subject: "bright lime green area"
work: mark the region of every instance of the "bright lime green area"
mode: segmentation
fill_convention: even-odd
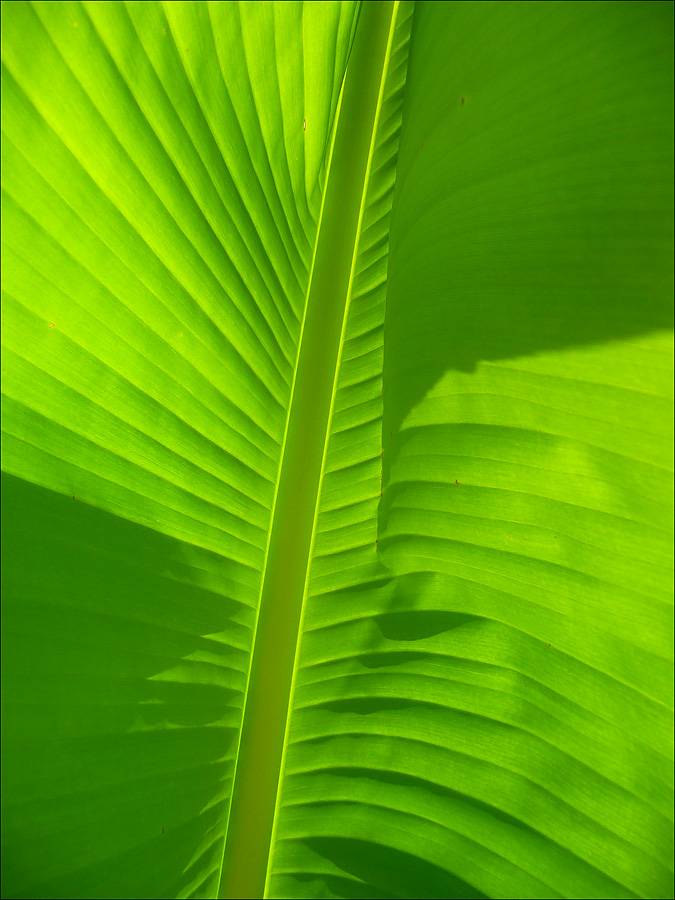
[[[216,897],[218,892],[298,898],[484,897],[667,898],[673,895],[673,3],[406,2],[382,3],[2,3],[2,178],[2,895],[9,897]],[[366,33],[380,19],[379,44]]]

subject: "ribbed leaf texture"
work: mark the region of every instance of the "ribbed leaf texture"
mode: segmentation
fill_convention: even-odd
[[[392,3],[3,2],[3,245],[2,894],[8,897],[213,897],[228,894],[228,850],[244,834],[241,813],[254,800],[241,773],[259,768],[273,815],[260,833],[266,864],[254,875],[269,898],[667,898],[673,896],[673,417],[673,3],[403,2]],[[321,365],[321,329],[304,327],[323,302],[317,272],[327,259],[347,286],[322,459],[310,516],[297,501],[297,525],[311,532],[310,555],[284,560],[279,529],[297,526],[284,473],[303,462],[303,394]],[[246,721],[267,714],[263,678],[265,604],[287,570],[302,573],[298,626],[277,633],[293,669],[274,703],[286,731],[274,747],[251,737]],[[354,96],[377,95],[372,128],[364,119],[367,165],[344,180]],[[356,50],[368,17],[381,20],[387,51],[370,75]],[[358,208],[355,242],[325,244]],[[337,177],[345,187],[344,205],[329,201]]]
[[[91,3],[3,4],[3,560],[3,896],[126,897],[215,896],[220,873],[225,827],[269,525],[322,193],[321,178],[357,10],[356,4]]]

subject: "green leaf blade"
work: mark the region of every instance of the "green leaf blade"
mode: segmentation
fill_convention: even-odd
[[[3,569],[3,721],[9,725],[3,747],[3,849],[12,863],[3,870],[3,894],[10,896],[215,896],[217,889],[267,539],[315,236],[319,171],[306,180],[303,86],[287,84],[324,45],[303,40],[302,6],[287,4],[272,16],[227,4],[3,4],[3,457],[7,562]],[[320,39],[330,46],[330,64],[314,102],[313,145],[327,147],[357,9],[347,4],[322,19]],[[256,103],[268,101],[277,69],[280,99],[261,122]],[[22,660],[35,658],[32,677],[22,678]],[[296,152],[278,153],[280,135]]]
[[[393,212],[384,338],[382,501],[371,488],[370,531],[365,486],[380,473],[348,453],[350,419],[334,417],[322,508],[304,624],[275,855],[277,896],[524,896],[667,897],[672,889],[672,164],[670,7],[474,4],[421,4],[415,17]]]

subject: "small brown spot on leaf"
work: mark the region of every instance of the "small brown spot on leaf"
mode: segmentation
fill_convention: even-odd
[[[51,322],[53,323],[49,323],[49,327],[51,328],[55,327],[55,323]]]
[[[460,484],[458,480],[456,478],[455,480],[455,484],[458,485]]]
[[[461,105],[463,106],[465,103],[465,99],[463,96],[461,99]]]

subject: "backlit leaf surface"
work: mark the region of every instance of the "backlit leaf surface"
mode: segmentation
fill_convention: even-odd
[[[250,673],[261,672],[260,597],[265,600],[280,521],[293,522],[294,503],[280,490],[297,423],[299,348],[324,236],[341,225],[341,209],[325,199],[344,157],[334,123],[349,112],[343,74],[365,16],[390,16],[365,173],[346,180],[345,197],[359,212],[356,244],[335,252],[334,268],[349,277],[318,490],[297,646],[276,799],[269,861],[258,874],[267,897],[672,897],[672,304],[673,7],[671,3],[404,3],[352,3],[3,3],[3,388],[3,897],[212,897],[229,889],[221,868],[241,819],[228,817],[234,776],[272,759],[270,746],[241,734]]]

